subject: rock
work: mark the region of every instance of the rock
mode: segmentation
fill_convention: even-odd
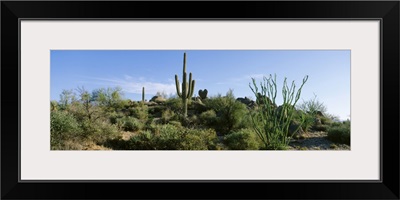
[[[267,100],[269,105],[272,105],[275,109],[277,106],[275,103],[274,105],[270,98],[266,96],[261,94],[262,93],[257,93],[256,99],[257,98],[256,102],[259,106],[260,105],[266,104],[265,100]]]
[[[244,104],[248,107],[252,108],[255,107],[256,104],[255,101],[252,100],[246,97],[244,98],[237,98],[236,100]]]
[[[299,123],[295,122],[292,122],[289,127],[289,136],[293,135],[293,137],[298,137],[305,133],[303,129],[302,128]]]
[[[201,113],[207,110],[207,108],[205,104],[200,101],[202,100],[200,100],[192,102],[193,109],[194,109],[199,113]]]
[[[158,95],[154,96],[153,96],[150,101],[151,102],[155,102],[159,104],[161,104],[165,102],[167,100],[165,99],[161,96],[156,96]]]
[[[316,116],[321,117],[325,117],[321,111],[316,111]]]
[[[284,114],[284,118],[287,118],[287,110],[283,111],[283,106],[282,105],[277,108],[276,109],[276,113],[280,119],[280,117],[283,113]]]
[[[314,124],[317,125],[321,125],[322,123],[320,118],[318,117],[317,116],[314,120]]]
[[[149,101],[151,102],[145,102],[144,104],[148,106],[152,106],[159,105],[155,102]]]

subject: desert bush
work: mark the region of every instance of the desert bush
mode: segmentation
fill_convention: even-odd
[[[51,149],[63,149],[63,142],[70,139],[71,138],[80,137],[82,133],[82,131],[76,119],[70,114],[64,111],[55,111],[50,113],[50,122],[51,144]]]
[[[199,117],[198,117],[195,115],[191,115],[185,118],[186,117],[180,117],[180,121],[183,126],[187,128],[199,128],[199,126],[200,122]]]
[[[328,117],[322,116],[324,117],[320,117],[321,123],[325,125],[331,125],[333,123],[333,119],[332,119]]]
[[[239,129],[244,116],[248,113],[247,107],[243,103],[236,101],[232,90],[229,90],[224,98],[220,96],[209,98],[207,102],[206,101],[206,106],[210,109],[214,110],[216,114],[216,122],[214,127],[216,131],[222,134],[227,134],[233,130]]]
[[[215,131],[211,129],[199,129],[179,128],[169,125],[163,125],[161,129],[160,128],[160,133],[158,139],[157,149],[168,150],[202,150],[215,149],[217,139]]]
[[[199,118],[200,122],[201,123],[208,127],[214,127],[216,125],[217,121],[217,116],[214,110],[210,110],[206,111],[200,114]]]
[[[300,115],[300,119],[299,121],[303,122],[301,123],[301,127],[303,131],[307,132],[312,128],[315,123],[315,117],[313,115],[306,113],[302,113],[301,117]]]
[[[126,147],[131,150],[156,150],[157,148],[157,136],[149,131],[141,131],[136,135],[130,138]]]
[[[329,126],[328,125],[320,124],[318,125],[316,125],[312,126],[312,130],[316,131],[320,131],[325,132],[328,130]]]
[[[124,120],[123,129],[126,131],[137,131],[142,129],[144,125],[137,119],[132,117],[126,117],[122,120]]]
[[[79,122],[80,126],[82,130],[81,140],[93,141],[95,143],[101,143],[108,139],[117,138],[120,134],[117,124],[110,124],[108,119],[106,118],[99,119],[101,118],[95,120],[85,119]]]
[[[239,124],[235,130],[250,128],[254,127],[253,126],[252,118],[251,117],[251,113],[253,113],[249,110],[247,111],[246,111],[244,115],[243,115],[241,120]]]
[[[137,135],[133,136],[130,140],[130,149],[144,150],[148,150],[152,149],[157,150],[202,150],[215,149],[216,147],[217,139],[215,131],[210,129],[190,129],[182,127],[177,127],[168,123],[163,125],[157,125],[157,132],[146,131],[142,131]]]
[[[211,129],[186,129],[185,134],[186,137],[183,144],[183,150],[215,150],[217,146],[218,140],[215,130]]]
[[[117,138],[121,136],[118,128],[117,125],[113,125],[109,123],[106,121],[97,121],[95,125],[97,127],[95,131],[89,136],[91,141],[92,141],[98,144],[105,142],[106,140],[113,139]]]
[[[307,113],[314,115],[316,115],[319,110],[322,113],[326,113],[327,109],[325,105],[317,99],[317,97],[314,93],[314,97],[315,98],[311,99],[305,101],[304,99],[302,103],[298,104],[297,109],[301,110]]]
[[[275,75],[274,79],[271,74],[269,78],[264,77],[262,82],[260,82],[260,90],[257,85],[256,80],[252,77],[252,85],[250,82],[249,86],[254,94],[258,97],[262,97],[264,104],[260,104],[259,107],[252,116],[253,126],[257,134],[263,142],[266,149],[283,149],[287,147],[290,141],[289,128],[292,122],[295,111],[295,107],[300,97],[302,89],[309,76],[305,76],[300,87],[296,92],[296,87],[293,81],[290,87],[287,84],[287,80],[285,77],[282,90],[283,103],[280,109],[275,109],[273,105],[276,105],[277,84]]]
[[[168,123],[169,121],[177,119],[175,115],[174,111],[172,111],[172,110],[168,108],[162,112],[162,114],[161,119],[163,123]]]
[[[350,120],[339,125],[335,124],[337,125],[331,126],[328,130],[328,136],[327,138],[332,141],[337,143],[341,143],[345,144],[350,145]]]
[[[107,118],[101,119],[99,118],[94,120],[88,118],[78,121],[74,118],[72,114],[62,111],[56,111],[51,113],[51,125],[50,129],[51,133],[51,149],[56,150],[56,149],[61,150],[80,150],[89,144],[98,144],[102,143],[108,139],[117,138],[120,134],[117,126],[109,123]]]
[[[129,108],[130,116],[134,117],[142,121],[146,121],[147,120],[149,116],[148,115],[148,106],[146,105],[140,105],[138,106],[133,108]]]
[[[328,119],[332,121],[332,123],[337,122],[341,122],[340,118],[338,118],[340,117],[333,114],[327,113],[325,113],[325,117]]]
[[[166,107],[170,109],[176,113],[182,114],[183,103],[181,98],[175,97],[176,98],[171,98],[167,99],[165,103],[164,104]]]
[[[169,125],[170,124],[176,127],[181,128],[182,126],[181,122],[179,121],[169,121]]]
[[[224,141],[228,148],[232,150],[258,150],[263,144],[262,142],[253,129],[242,129],[235,131],[224,137]]]
[[[118,122],[119,121],[123,118],[125,117],[122,113],[114,112],[113,112],[109,114],[109,122],[112,124],[117,124]]]
[[[160,126],[159,131],[157,135],[157,140],[156,149],[165,150],[181,150],[182,148],[183,143],[185,139],[184,130],[184,128],[179,128],[175,126],[167,124],[165,125]]]
[[[164,105],[154,105],[156,106],[152,106],[148,107],[148,112],[149,116],[154,117],[161,117],[164,110],[166,109]]]

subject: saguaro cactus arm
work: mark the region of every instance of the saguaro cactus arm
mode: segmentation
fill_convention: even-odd
[[[191,98],[193,95],[194,88],[195,82],[195,80],[192,80],[192,73],[190,73],[189,76],[189,83],[187,95],[187,98]]]
[[[176,87],[177,95],[180,97],[182,97],[182,92],[181,94],[179,79],[177,75],[175,75],[175,79]]]

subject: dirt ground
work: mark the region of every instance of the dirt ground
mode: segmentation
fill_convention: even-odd
[[[289,145],[290,146],[289,150],[350,150],[350,146],[345,144],[339,144],[332,142],[326,138],[328,133],[324,132],[310,132],[302,135],[303,136],[302,138],[304,139],[299,139],[291,141]]]

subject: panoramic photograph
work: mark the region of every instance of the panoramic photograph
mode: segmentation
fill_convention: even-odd
[[[50,50],[50,150],[204,150],[301,151],[308,150],[349,151],[351,130],[350,101],[350,50]]]

